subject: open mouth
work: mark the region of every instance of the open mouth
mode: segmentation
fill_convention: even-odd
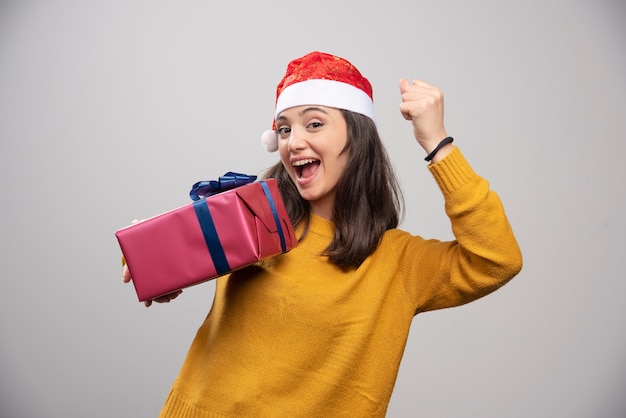
[[[320,160],[314,159],[302,159],[304,160],[294,161],[292,164],[295,170],[296,175],[300,179],[304,179],[309,177],[313,175],[317,170],[320,164]]]

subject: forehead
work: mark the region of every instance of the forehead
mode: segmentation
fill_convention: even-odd
[[[285,119],[290,119],[294,118],[303,117],[310,114],[325,114],[332,117],[336,117],[337,115],[342,114],[340,110],[332,107],[317,105],[300,105],[302,106],[297,106],[286,109],[279,113],[276,119],[278,120]]]

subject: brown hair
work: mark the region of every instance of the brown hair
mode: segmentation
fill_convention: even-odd
[[[347,126],[347,140],[345,149],[350,155],[344,172],[337,185],[337,190],[333,212],[333,221],[335,225],[335,234],[331,242],[324,252],[332,263],[345,269],[359,266],[376,248],[385,231],[397,227],[403,212],[403,202],[401,190],[388,156],[374,123],[369,117],[350,111],[342,110]],[[294,226],[305,222],[304,236],[307,232],[310,215],[310,207],[308,202],[302,198],[280,161],[265,173],[264,178],[275,178],[284,201],[290,219]]]

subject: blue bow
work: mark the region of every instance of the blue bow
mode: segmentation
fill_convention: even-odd
[[[217,180],[201,181],[194,184],[190,192],[190,198],[195,201],[205,198],[209,196],[235,188],[253,182],[257,179],[257,176],[231,172],[227,172]]]

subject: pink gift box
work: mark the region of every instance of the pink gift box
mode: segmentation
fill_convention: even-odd
[[[213,279],[227,273],[290,250],[298,244],[274,178],[255,182],[208,197],[115,231],[115,233],[132,277],[132,281],[140,301],[150,300],[175,291]]]

